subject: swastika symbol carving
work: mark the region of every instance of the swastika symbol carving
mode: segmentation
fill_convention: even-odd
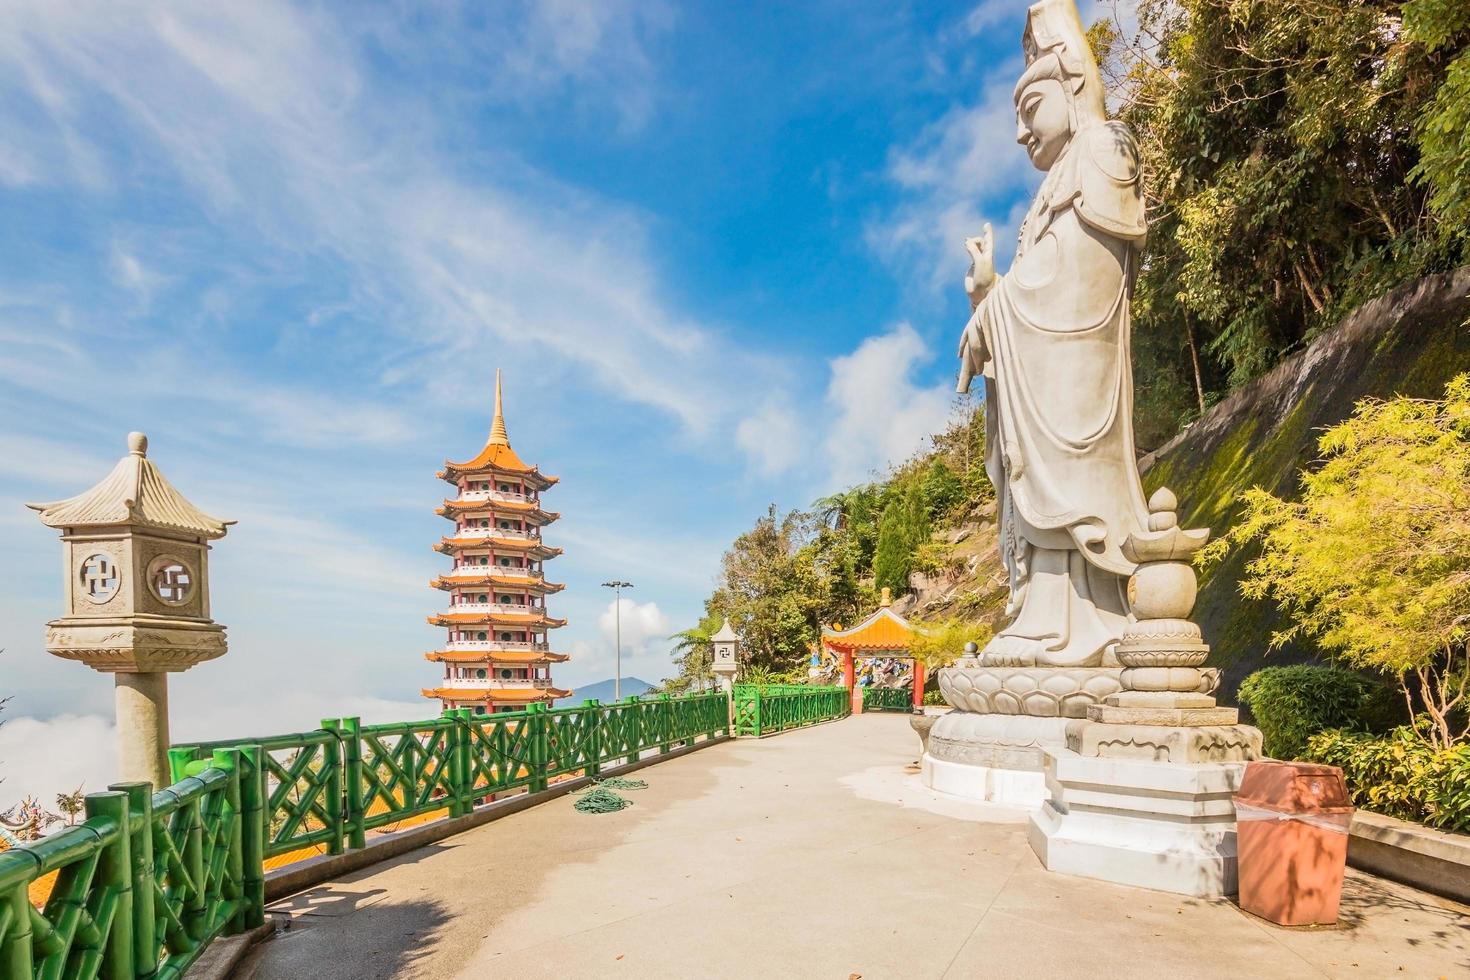
[[[121,581],[118,567],[110,556],[102,554],[94,554],[84,560],[80,569],[80,577],[84,593],[92,602],[103,603],[115,596]]]
[[[192,590],[193,583],[192,574],[188,568],[176,560],[157,562],[151,570],[150,580],[153,591],[162,600],[171,604],[180,604],[187,600]]]

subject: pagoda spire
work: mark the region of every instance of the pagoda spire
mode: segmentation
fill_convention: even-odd
[[[503,416],[503,403],[501,379],[501,371],[497,367],[496,374],[494,416],[488,445],[497,445],[510,446],[508,435]]]

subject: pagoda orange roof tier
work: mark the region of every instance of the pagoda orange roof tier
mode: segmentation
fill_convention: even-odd
[[[547,688],[465,689],[443,688],[421,689],[422,695],[427,698],[464,702],[515,703],[537,703],[571,696],[572,691],[549,687]]]
[[[456,650],[454,651],[432,651],[424,655],[426,660],[437,662],[454,663],[476,663],[483,662],[513,664],[561,663],[569,659],[569,655],[533,650],[484,650],[476,651]]]
[[[483,474],[512,476],[522,479],[530,486],[538,490],[545,490],[559,482],[558,477],[541,473],[538,467],[526,464],[518,457],[508,444],[498,444],[490,443],[474,459],[460,463],[446,460],[444,468],[436,475],[441,479],[456,485],[461,476]]]
[[[485,624],[495,626],[533,627],[557,628],[566,625],[566,620],[555,619],[544,614],[526,614],[486,612],[482,613],[443,613],[430,616],[427,620],[430,625],[440,626],[475,625]]]
[[[442,507],[435,510],[436,515],[452,518],[452,514],[482,511],[514,513],[537,521],[542,524],[552,523],[560,517],[560,513],[541,510],[539,504],[530,501],[468,500],[446,499]]]
[[[433,549],[447,554],[462,549],[483,548],[509,552],[523,552],[534,559],[542,560],[562,555],[562,549],[545,545],[539,542],[489,537],[445,537]]]
[[[910,647],[913,635],[917,630],[901,616],[895,613],[885,604],[855,627],[845,630],[823,628],[822,641],[826,647],[841,652],[876,651],[907,651]]]
[[[430,581],[430,587],[445,590],[460,587],[493,586],[527,590],[539,594],[549,594],[559,592],[565,588],[565,584],[548,582],[539,577],[516,578],[490,575],[480,576],[441,576]]]

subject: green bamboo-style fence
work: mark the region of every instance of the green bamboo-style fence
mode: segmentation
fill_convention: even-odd
[[[733,710],[736,735],[759,737],[842,717],[851,712],[849,691],[843,686],[791,685],[735,685],[733,689]]]
[[[908,712],[912,710],[913,701],[912,690],[908,688],[891,688],[868,686],[862,688],[863,711],[897,711]]]
[[[320,845],[332,853],[365,846],[367,831],[440,810],[460,817],[505,790],[540,791],[561,775],[597,775],[604,769],[729,732],[729,707],[722,692],[551,708],[537,704],[519,712],[478,716],[463,708],[423,722],[364,726],[355,718],[326,720],[316,732],[180,746],[169,752],[174,785],[154,793],[148,783],[118,784],[86,797],[86,821],[32,844],[0,853],[0,980],[169,980],[180,975],[216,937],[248,930],[264,922],[264,861],[270,857]],[[35,880],[54,871],[58,874],[44,907],[32,906],[27,890]]]

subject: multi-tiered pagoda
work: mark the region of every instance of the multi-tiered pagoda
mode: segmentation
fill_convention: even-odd
[[[569,659],[550,650],[546,631],[566,624],[547,615],[546,596],[565,587],[545,580],[542,565],[563,552],[542,542],[541,531],[560,515],[541,509],[540,494],[558,481],[523,462],[511,448],[504,422],[500,376],[497,370],[493,426],[487,443],[477,456],[464,463],[447,462],[438,476],[458,490],[436,513],[454,522],[455,529],[434,547],[453,558],[453,568],[430,584],[448,594],[448,611],[428,618],[430,624],[447,628],[446,643],[425,657],[444,665],[441,685],[421,693],[440,702],[443,709],[469,707],[479,714],[520,709],[530,703],[551,701],[571,693],[552,686],[551,665]]]

